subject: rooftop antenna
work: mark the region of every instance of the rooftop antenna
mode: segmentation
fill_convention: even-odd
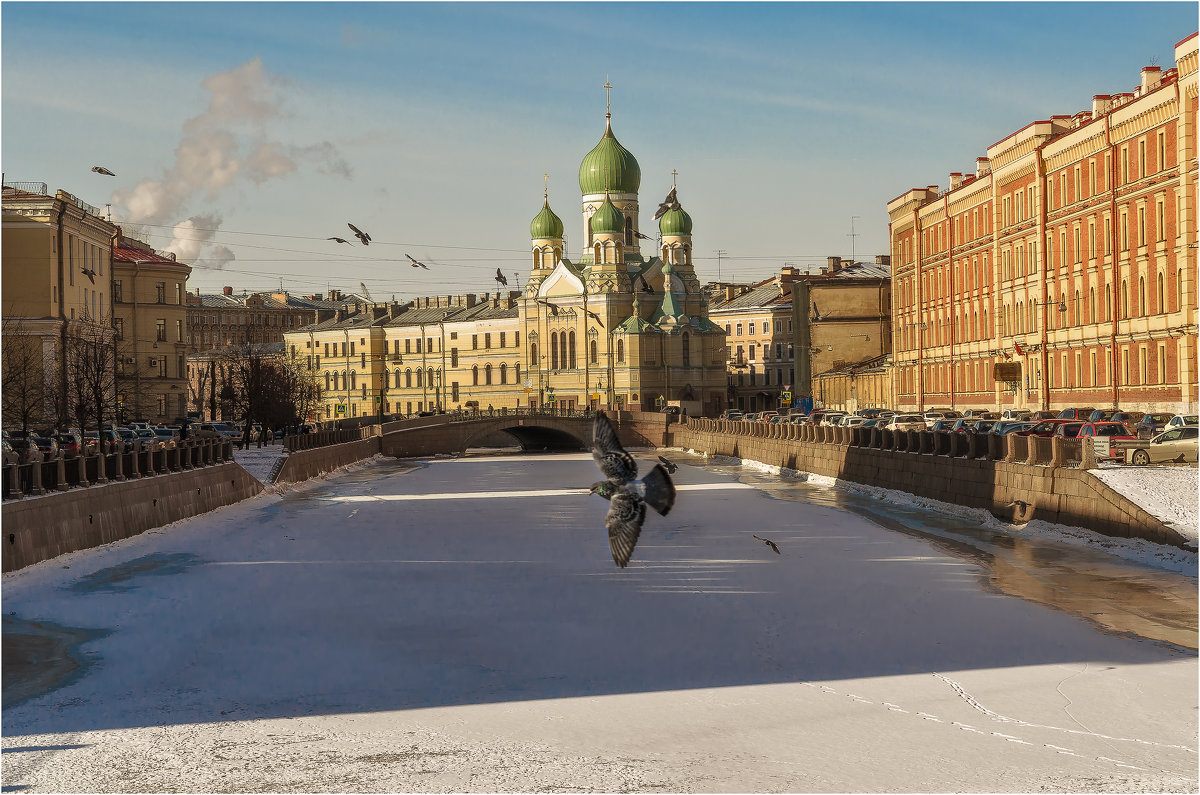
[[[717,281],[721,283],[721,261],[723,257],[728,255],[726,250],[714,250],[717,256],[718,262],[718,277]]]
[[[855,231],[855,227],[854,220],[861,217],[856,215],[851,215],[851,231],[848,235],[851,239],[851,244],[852,248],[851,253],[851,261],[855,262],[855,239],[858,235]]]

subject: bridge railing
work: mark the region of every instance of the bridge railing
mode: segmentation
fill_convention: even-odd
[[[484,419],[498,418],[515,416],[520,417],[545,417],[591,419],[595,417],[596,411],[590,408],[578,409],[561,409],[551,406],[545,407],[525,407],[463,410],[449,412],[445,415],[436,415],[446,417],[450,423],[473,421]]]

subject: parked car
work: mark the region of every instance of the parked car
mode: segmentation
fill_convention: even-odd
[[[960,417],[954,421],[950,429],[951,432],[960,433],[965,433],[971,431],[974,425],[980,421],[976,418],[972,417]]]
[[[1171,420],[1174,415],[1159,412],[1157,413],[1145,413],[1134,429],[1134,430],[1139,439],[1150,439],[1156,436],[1164,430],[1167,423]]]
[[[1196,415],[1175,415],[1167,422],[1164,430],[1169,430],[1180,427],[1196,425],[1200,424],[1200,418]]]
[[[32,437],[31,441],[36,445],[41,452],[44,462],[58,457],[59,451],[58,445],[53,438],[39,436]]]
[[[61,433],[54,437],[65,457],[78,457],[84,452],[84,443],[81,435],[74,433]]]
[[[865,418],[859,426],[863,428],[879,427],[883,428],[886,423],[886,419],[881,417],[873,417],[871,418]]]
[[[1076,438],[1083,427],[1086,423],[1079,421],[1069,421],[1069,420],[1059,424],[1055,429],[1053,436],[1065,438]]]
[[[867,420],[864,417],[856,415],[845,415],[840,418],[839,425],[843,427],[851,427],[860,426]]]
[[[1058,419],[1074,420],[1082,422],[1086,421],[1096,409],[1093,407],[1074,407],[1061,410],[1058,415]]]
[[[1092,422],[1111,421],[1116,414],[1120,413],[1120,409],[1096,409],[1086,419],[1087,422]]]
[[[1032,411],[1025,409],[1007,409],[1002,412],[1001,419],[1015,422],[1018,421],[1026,421],[1032,417]]]
[[[736,420],[740,419],[743,413],[741,410],[735,409],[727,409],[721,415],[720,419],[727,420]]]
[[[1123,454],[1126,462],[1141,466],[1158,463],[1175,463],[1198,462],[1198,451],[1200,447],[1199,428],[1195,424],[1166,430],[1149,440],[1125,441],[1114,443]]]
[[[1051,437],[1055,435],[1055,431],[1059,425],[1069,421],[1055,418],[1043,420],[1032,424],[1029,428],[1019,431],[1015,431],[1016,435],[1027,436]]]
[[[229,424],[222,422],[214,422],[210,424],[212,428],[219,432],[225,440],[235,441],[241,438],[241,433]]]
[[[106,455],[115,453],[117,451],[118,443],[124,441],[115,429],[107,428],[99,433],[98,439],[103,440],[103,450]]]
[[[35,437],[18,437],[10,440],[9,444],[11,445],[17,456],[20,464],[39,463],[43,460],[43,453],[34,441]]]
[[[834,426],[838,425],[843,417],[847,416],[847,412],[837,411],[829,411],[824,414],[821,420],[821,424]]]
[[[969,433],[986,434],[991,432],[992,428],[1001,422],[997,419],[983,418],[985,419],[981,419],[970,428]]]
[[[175,449],[179,440],[179,431],[166,427],[154,428],[154,433],[161,443],[163,448],[168,449]]]
[[[155,432],[149,428],[136,430],[136,438],[138,442],[143,450],[157,451],[164,446],[162,441]]]
[[[959,412],[946,409],[933,409],[922,413],[923,420],[927,428],[931,428],[934,423],[941,419],[955,419],[963,416]]]
[[[3,465],[8,466],[17,465],[21,463],[19,455],[6,437],[2,442],[3,456]]]
[[[1039,421],[1049,419],[1058,419],[1058,412],[1046,410],[1032,411],[1029,419],[1033,421]]]
[[[772,417],[776,417],[779,416],[778,411],[770,410],[759,412],[757,419],[758,422],[770,422]]]
[[[893,431],[902,430],[926,430],[925,419],[921,414],[898,414],[893,416],[885,428]]]
[[[1030,421],[1006,421],[1002,420],[996,422],[988,432],[994,435],[1006,435],[1012,433],[1016,433],[1033,428],[1037,423]]]
[[[1136,440],[1137,438],[1124,423],[1116,421],[1097,421],[1087,423],[1079,430],[1078,437],[1086,441],[1090,440],[1094,445],[1098,459],[1116,459],[1122,456],[1121,451],[1113,443],[1122,440]]]
[[[959,419],[953,419],[946,418],[935,421],[934,423],[929,429],[936,432],[947,432],[952,431],[954,427],[959,421]]]

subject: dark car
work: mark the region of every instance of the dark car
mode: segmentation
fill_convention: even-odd
[[[35,437],[20,437],[10,439],[10,445],[18,457],[20,464],[26,464],[43,461],[43,456],[42,452],[34,440]]]
[[[1076,438],[1080,432],[1088,423],[1081,421],[1067,421],[1058,424],[1053,435],[1058,437],[1069,438]]]
[[[1015,434],[1033,428],[1037,423],[1030,421],[997,421],[988,432],[994,435],[1000,435]]]
[[[81,435],[72,433],[57,434],[54,438],[65,457],[77,457],[82,454],[84,447]]]
[[[1057,417],[1060,419],[1072,420],[1082,422],[1086,422],[1092,413],[1097,410],[1093,407],[1074,407],[1061,410]]]
[[[1046,410],[1039,410],[1031,413],[1028,419],[1031,421],[1040,421],[1050,419],[1057,419],[1059,415],[1057,412]]]
[[[1015,435],[1028,436],[1053,437],[1058,426],[1069,421],[1068,420],[1054,419],[1048,419],[1032,424],[1025,430],[1014,431]]]
[[[1154,437],[1163,430],[1165,426],[1172,418],[1175,414],[1158,412],[1159,413],[1147,413],[1142,417],[1134,428],[1135,433],[1139,439],[1148,439]]]
[[[1116,414],[1121,413],[1119,409],[1095,409],[1086,419],[1087,422],[1105,422],[1113,420]]]
[[[57,458],[59,450],[58,446],[53,438],[37,436],[30,439],[41,452],[45,461]]]

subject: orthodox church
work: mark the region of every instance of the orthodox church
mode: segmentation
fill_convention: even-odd
[[[617,139],[612,130],[610,110],[606,112],[606,128],[598,144],[583,159],[578,172],[582,201],[582,252],[574,262],[566,254],[563,222],[549,205],[548,192],[530,227],[532,260],[530,275],[520,302],[519,319],[527,365],[524,386],[530,405],[587,406],[652,411],[675,405],[691,415],[717,416],[725,407],[727,395],[727,351],[725,330],[711,322],[692,261],[692,219],[677,201],[673,184],[668,210],[659,217],[656,237],[641,232],[638,198],[642,173],[636,158]]]

